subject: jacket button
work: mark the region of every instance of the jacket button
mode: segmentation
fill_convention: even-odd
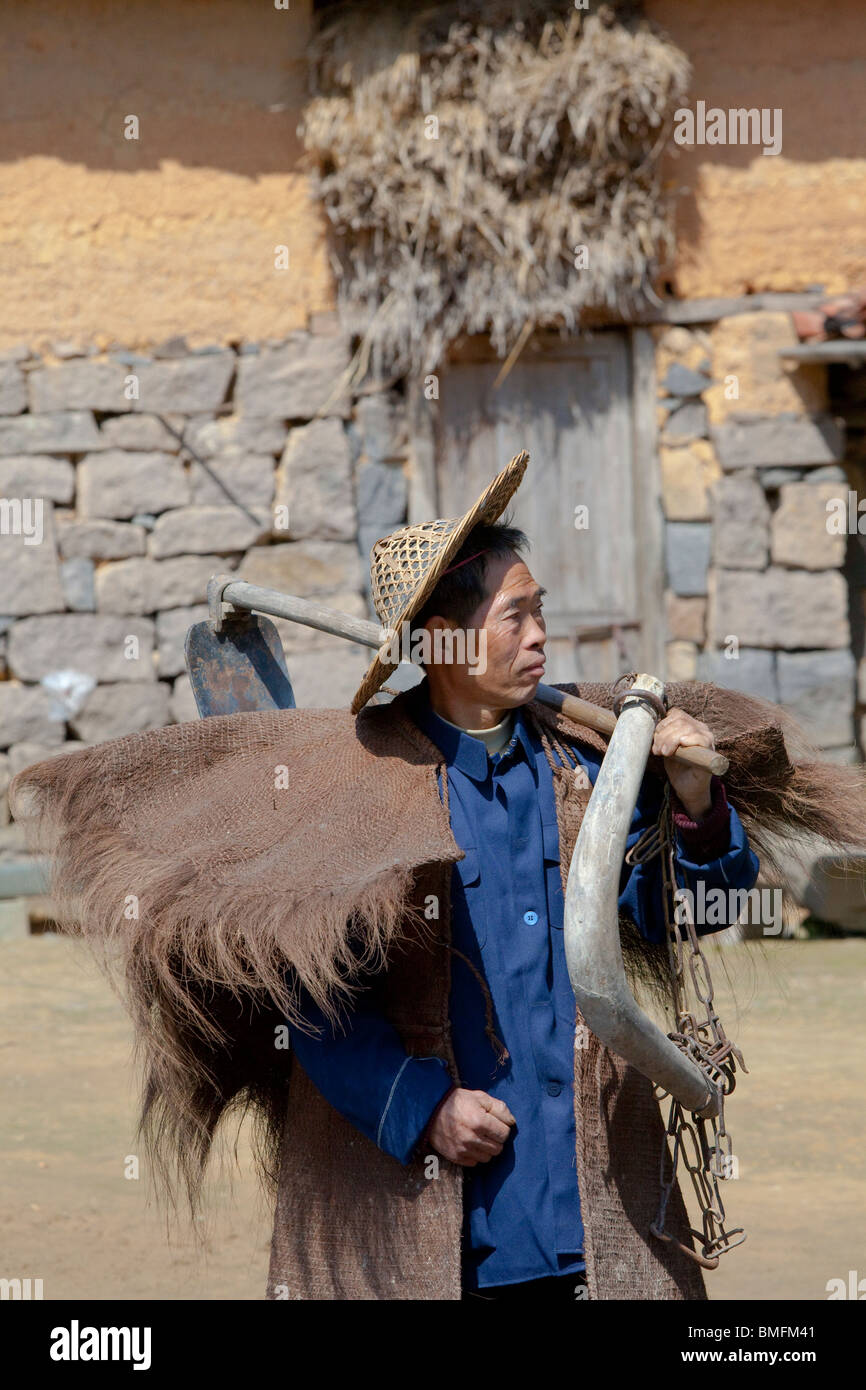
[[[554,1081],[549,1081],[546,1086],[547,1092],[550,1096],[557,1096],[561,1093],[562,1087],[561,1083]]]
[[[538,920],[538,914],[533,911],[529,911],[524,914],[524,922],[528,925],[535,925]]]

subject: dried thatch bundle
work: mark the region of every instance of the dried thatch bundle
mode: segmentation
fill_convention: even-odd
[[[611,307],[623,313],[646,300],[658,264],[670,248],[670,230],[658,174],[659,157],[690,75],[685,55],[620,4],[586,16],[565,0],[498,0],[482,5],[461,2],[407,11],[383,3],[342,6],[309,48],[314,92],[300,128],[314,169],[314,186],[335,228],[340,307],[350,327],[365,334],[363,356],[392,371],[429,370],[439,362],[447,343],[462,332],[487,332],[501,357],[537,324],[574,330],[585,307]]]

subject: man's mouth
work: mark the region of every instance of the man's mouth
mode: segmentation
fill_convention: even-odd
[[[544,672],[546,663],[544,661],[536,662],[533,666],[527,668],[525,674],[532,676],[541,676]]]

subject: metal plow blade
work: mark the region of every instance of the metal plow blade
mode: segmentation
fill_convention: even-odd
[[[199,715],[203,717],[249,711],[293,709],[296,704],[279,635],[273,623],[267,618],[246,613],[223,621],[220,631],[216,631],[209,621],[200,622],[189,629],[185,643],[186,662]]]

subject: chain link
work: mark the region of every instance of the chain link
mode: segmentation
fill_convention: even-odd
[[[647,829],[625,857],[626,864],[646,863],[660,853],[662,860],[663,895],[676,1031],[667,1035],[699,1067],[718,1099],[718,1115],[705,1120],[692,1111],[689,1119],[681,1103],[672,1098],[662,1147],[660,1169],[661,1196],[658,1217],[649,1229],[657,1238],[672,1244],[707,1269],[717,1268],[720,1256],[746,1240],[744,1228],[728,1229],[718,1182],[735,1176],[732,1142],[725,1125],[724,1100],[734,1091],[737,1065],[748,1074],[741,1052],[727,1036],[714,1006],[713,988],[708,962],[701,951],[688,894],[679,895],[670,788],[666,782],[658,822]],[[702,1214],[702,1231],[690,1230],[692,1237],[702,1245],[699,1254],[665,1230],[666,1213],[681,1157],[690,1175]],[[656,1097],[661,1101],[668,1093],[656,1085]]]

